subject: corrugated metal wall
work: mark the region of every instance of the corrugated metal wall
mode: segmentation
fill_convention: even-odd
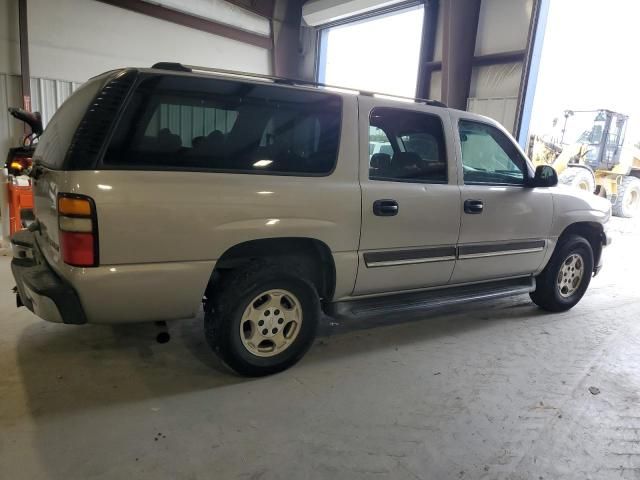
[[[3,162],[9,148],[21,145],[23,133],[23,124],[11,117],[7,111],[9,107],[22,107],[22,102],[20,84],[20,76],[14,75],[0,74],[0,157]],[[41,112],[43,120],[45,126],[58,108],[81,83],[76,82],[38,78],[31,78],[32,110]]]
[[[515,128],[515,119],[518,97],[513,95],[512,97],[499,97],[479,98],[469,97],[467,101],[467,110],[471,112],[477,113],[494,119],[501,123],[508,131],[513,132]]]
[[[187,105],[167,104],[161,104],[152,117],[145,133],[147,135],[156,137],[161,129],[168,128],[171,132],[180,136],[183,147],[191,147],[193,139],[199,136],[206,136],[216,129],[225,135],[230,131],[237,117],[237,112],[235,111]]]

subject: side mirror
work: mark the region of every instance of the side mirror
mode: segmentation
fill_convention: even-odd
[[[531,188],[540,187],[552,187],[558,185],[558,177],[556,172],[554,168],[548,165],[541,165],[536,168],[534,177],[529,179],[526,185]]]

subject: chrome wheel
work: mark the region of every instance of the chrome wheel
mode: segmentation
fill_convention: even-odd
[[[579,189],[584,191],[589,192],[591,191],[591,187],[589,183],[587,181],[583,180],[579,182],[577,186]]]
[[[557,286],[560,297],[567,298],[574,294],[579,288],[582,282],[585,270],[584,265],[584,261],[581,255],[576,253],[573,253],[566,258],[559,271],[557,279]]]
[[[270,357],[281,353],[292,345],[299,333],[302,321],[302,308],[298,298],[289,291],[273,289],[264,292],[254,298],[244,311],[240,324],[240,337],[245,348],[254,355],[261,357]]]

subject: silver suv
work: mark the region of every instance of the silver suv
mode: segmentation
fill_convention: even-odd
[[[610,217],[610,203],[595,196],[554,187],[558,181],[551,167],[533,168],[513,138],[496,121],[429,101],[400,101],[374,94],[339,91],[280,79],[219,71],[204,71],[176,64],[159,64],[149,69],[121,69],[95,77],[82,86],[55,114],[37,146],[33,171],[36,222],[13,237],[14,257],[12,264],[19,302],[46,320],[74,324],[160,321],[194,317],[204,303],[205,335],[211,346],[231,368],[244,375],[264,375],[282,370],[298,361],[313,342],[321,312],[345,318],[397,315],[474,300],[526,293],[543,309],[554,312],[571,309],[585,293],[591,277],[600,269],[602,247],[609,242],[603,227]],[[389,143],[393,152],[368,155],[370,141]]]

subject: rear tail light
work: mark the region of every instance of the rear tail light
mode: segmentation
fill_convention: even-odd
[[[63,261],[67,264],[80,267],[92,267],[98,265],[98,236],[95,204],[91,198],[82,195],[72,194],[58,194],[58,216],[60,235],[60,243]]]

